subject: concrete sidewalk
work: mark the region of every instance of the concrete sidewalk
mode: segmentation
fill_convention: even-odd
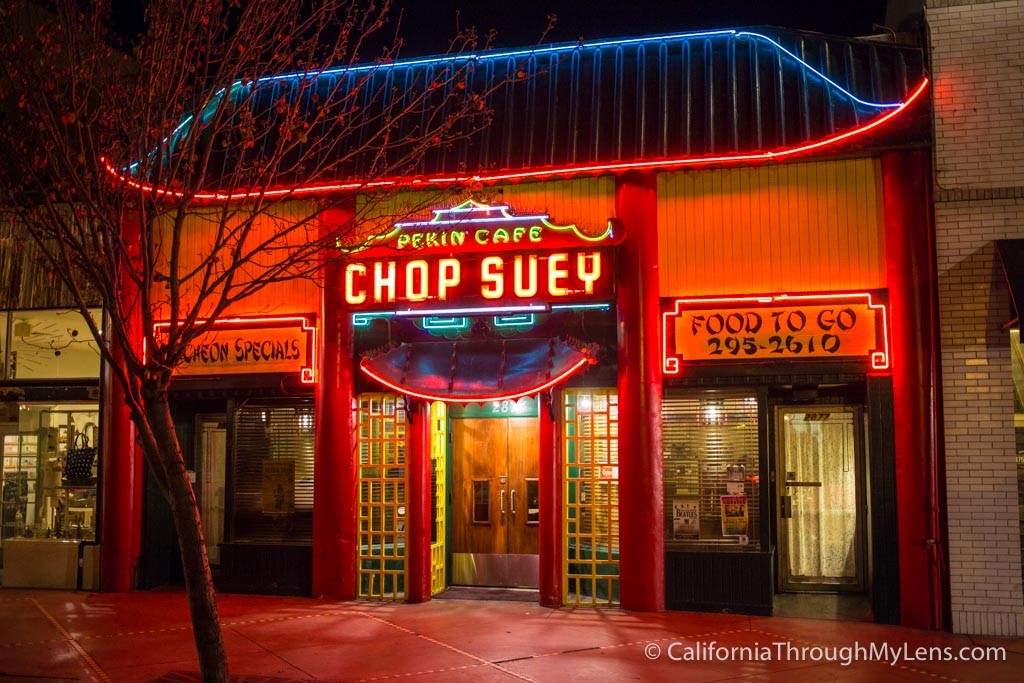
[[[296,598],[220,595],[219,604],[232,675],[239,680],[374,680],[401,678],[417,681],[571,681],[575,680],[796,681],[1020,681],[1024,675],[1024,640],[970,637],[853,622],[675,612],[652,614],[590,609],[545,609],[528,603],[440,600],[418,605],[353,602],[342,603]],[[182,592],[145,592],[108,594],[0,589],[0,681],[48,680],[141,681],[195,681],[197,668],[184,596]],[[948,648],[955,657],[963,647],[996,646],[1005,648],[1005,661],[914,661],[895,664],[861,660],[848,666],[819,660],[858,645],[868,648],[872,645]],[[673,661],[669,655],[682,659],[699,657],[704,661]],[[747,646],[744,651],[730,652],[733,646]]]

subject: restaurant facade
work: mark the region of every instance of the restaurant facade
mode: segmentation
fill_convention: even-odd
[[[475,55],[476,71],[499,81],[507,71],[527,73],[502,85],[488,129],[409,175],[354,240],[336,245],[317,283],[297,282],[264,291],[215,325],[215,333],[191,350],[174,383],[172,408],[203,515],[209,554],[221,590],[420,602],[453,587],[535,589],[541,606],[619,606],[635,610],[680,609],[772,614],[780,594],[860,595],[878,622],[942,629],[948,620],[937,382],[934,255],[929,200],[931,170],[929,88],[920,49],[876,41],[767,30],[678,34]],[[101,522],[101,575],[111,590],[150,586],[176,580],[170,516],[147,477],[115,478],[100,506],[120,513]],[[364,188],[319,217],[325,227],[351,222],[367,196]],[[104,453],[104,467],[143,472],[129,440]],[[412,81],[429,59],[380,67]],[[295,206],[339,186],[307,187],[298,178]],[[289,97],[288,79],[274,80],[272,98]],[[124,411],[111,410],[112,434],[127,425]]]

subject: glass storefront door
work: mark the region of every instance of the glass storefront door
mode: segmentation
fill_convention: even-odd
[[[220,564],[220,545],[224,539],[226,451],[226,415],[202,415],[197,417],[199,440],[199,452],[201,457],[199,495],[204,535],[210,564]]]
[[[859,408],[844,406],[779,407],[777,414],[778,443],[776,487],[777,497],[780,591],[810,591],[855,592],[864,590],[864,499],[862,450],[863,420]]]

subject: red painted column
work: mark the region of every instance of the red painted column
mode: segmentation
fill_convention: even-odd
[[[625,226],[626,238],[617,255],[618,375],[619,410],[620,598],[622,608],[640,611],[664,610],[664,568],[662,448],[661,412],[662,380],[659,343],[660,307],[658,288],[657,197],[655,176],[649,174],[629,173],[618,179],[616,191],[616,214]]]
[[[887,269],[893,350],[893,393],[895,437],[897,521],[899,546],[901,623],[909,627],[942,629],[947,605],[944,515],[944,479],[937,426],[942,423],[938,405],[937,328],[934,302],[935,278],[932,235],[929,217],[929,158],[921,151],[888,155],[882,158]]]
[[[539,506],[540,516],[539,539],[539,582],[540,604],[547,607],[560,607],[563,601],[562,588],[562,474],[559,429],[559,409],[561,398],[559,390],[538,395],[539,421]]]
[[[321,318],[322,353],[316,395],[316,449],[314,469],[313,546],[313,595],[336,599],[353,599],[356,595],[357,507],[357,420],[353,381],[353,329],[351,315],[342,305],[343,267],[340,261],[332,260],[324,266]],[[354,215],[354,207],[347,206],[325,212],[321,219],[324,231],[329,234],[338,226],[349,225]]]
[[[108,364],[104,364],[101,382],[103,406],[98,524],[100,590],[106,592],[124,592],[134,589],[137,562],[141,552],[143,479],[142,470],[143,454],[136,447],[135,429],[125,397],[124,388]],[[124,321],[126,336],[136,349],[141,348],[142,333],[138,289],[132,285],[131,278],[123,277],[117,305]],[[138,259],[139,227],[138,216],[128,215],[124,221],[122,238],[131,260]],[[117,336],[111,333],[109,341],[115,364],[123,358],[124,348]],[[112,327],[104,321],[104,329],[110,331]]]
[[[431,517],[430,406],[429,402],[417,400],[409,408],[407,465],[408,487],[406,522],[407,601],[415,603],[431,600]]]
[[[133,589],[135,569],[141,546],[142,454],[135,448],[135,428],[130,418],[130,411],[125,401],[124,389],[109,368],[105,366],[103,376],[103,433],[101,471],[101,491],[99,517],[100,590],[106,592],[125,592]],[[112,351],[116,358],[122,357],[123,352],[119,343],[111,341]]]

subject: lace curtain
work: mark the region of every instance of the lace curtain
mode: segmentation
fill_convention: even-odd
[[[789,486],[786,491],[792,498],[792,517],[787,525],[787,543],[790,570],[792,577],[852,578],[856,576],[856,482],[853,413],[836,413],[827,414],[786,414],[784,420],[784,437],[787,481],[811,483],[820,482],[821,486]]]

